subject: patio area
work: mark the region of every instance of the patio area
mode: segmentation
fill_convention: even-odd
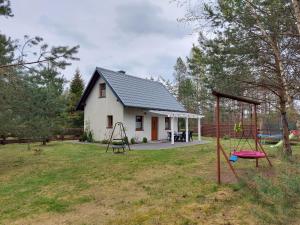
[[[196,141],[186,142],[175,142],[173,145],[171,142],[165,141],[161,141],[145,143],[130,145],[130,148],[133,150],[154,150],[169,149],[182,147],[186,146],[190,146],[204,144],[210,143],[207,141],[202,141],[194,140]]]
[[[164,116],[170,118],[171,118],[171,130],[169,133],[169,140],[173,146],[174,147],[178,145],[175,142],[184,140],[187,143],[189,143],[192,135],[192,133],[189,129],[189,119],[197,119],[198,121],[198,130],[197,134],[198,138],[198,143],[201,143],[201,120],[204,116],[200,114],[189,113],[185,112],[177,112],[165,111],[153,110],[149,110],[150,113]],[[174,121],[175,118],[184,118],[185,120],[185,130],[182,132],[175,132]]]

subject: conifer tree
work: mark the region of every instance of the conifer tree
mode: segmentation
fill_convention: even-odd
[[[200,47],[193,45],[190,55],[187,59],[188,70],[194,84],[195,90],[195,99],[196,103],[195,104],[197,109],[196,112],[200,113],[200,109],[205,111],[210,110],[211,110],[212,107],[209,103],[211,99],[210,96],[210,91],[208,88],[208,78],[206,75],[206,68],[205,55],[200,48]]]
[[[23,79],[23,96],[19,100],[19,111],[17,112],[21,118],[20,127],[18,137],[22,136],[30,139],[41,140],[45,145],[47,140],[54,135],[62,132],[64,121],[63,113],[65,112],[66,103],[66,99],[64,99],[62,94],[65,81],[57,70],[56,68],[47,67],[42,69],[38,72],[33,74],[26,74]]]
[[[208,22],[213,29],[214,33],[201,41],[202,46],[209,57],[210,62],[209,66],[212,77],[223,77],[223,82],[226,83],[238,82],[243,94],[253,93],[255,97],[260,97],[257,90],[263,90],[274,96],[276,100],[273,104],[280,111],[283,130],[283,153],[288,156],[292,155],[292,151],[288,136],[289,136],[287,112],[289,108],[293,108],[293,99],[299,97],[300,73],[299,59],[300,51],[299,45],[300,41],[294,15],[292,12],[292,1],[280,0],[248,0],[234,1],[231,0],[227,1],[219,1],[214,5],[206,4],[202,7],[195,7],[195,11],[188,14],[187,20],[192,21],[197,21],[204,19]],[[239,94],[239,90],[232,89]],[[199,12],[200,8],[205,11]]]
[[[174,67],[174,75],[173,73],[175,80],[176,89],[177,95],[177,99],[181,102],[184,97],[182,91],[184,90],[179,86],[181,86],[183,81],[187,78],[187,67],[185,63],[180,56],[179,58],[178,56],[176,63]]]
[[[3,34],[0,34],[0,125],[0,136],[4,138],[9,135],[10,136],[21,137],[33,139],[45,140],[55,134],[61,128],[63,123],[62,114],[65,110],[66,102],[62,94],[64,87],[64,80],[61,75],[60,70],[71,64],[70,60],[76,60],[75,55],[78,50],[78,46],[70,48],[66,46],[51,47],[39,37],[32,38],[25,36],[23,45],[10,39]],[[12,13],[9,0],[0,0],[0,16],[11,17]],[[24,51],[32,53],[32,56],[38,57],[37,61],[26,61],[27,55]],[[22,49],[20,55],[16,56],[15,48]],[[26,63],[31,66],[25,66]]]
[[[10,0],[0,0],[0,15],[8,17],[12,17],[13,16],[12,11],[10,5]]]
[[[76,112],[76,106],[80,99],[83,93],[84,87],[84,82],[81,76],[79,69],[77,69],[74,75],[70,84],[70,87],[68,97],[68,115],[70,123],[70,126],[76,128],[82,128],[84,120],[82,112]]]
[[[76,69],[74,76],[70,84],[70,93],[72,93],[75,97],[76,99],[74,100],[79,101],[80,98],[83,92],[84,88],[84,82],[81,76],[79,69]]]
[[[188,71],[188,69],[185,62],[183,61],[181,57],[178,57],[176,63],[174,67],[174,74],[175,82],[177,97],[178,101],[180,102],[185,106],[188,111],[193,112],[197,112],[197,108],[195,98],[195,86],[192,80],[189,76]]]

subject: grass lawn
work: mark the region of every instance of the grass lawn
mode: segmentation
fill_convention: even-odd
[[[39,153],[27,149],[26,145],[21,144],[0,146],[0,224],[112,224],[152,224],[156,225],[179,224],[300,224],[300,147],[294,146],[294,159],[291,163],[278,159],[276,150],[267,149],[270,154],[274,167],[270,169],[264,160],[260,160],[260,169],[255,169],[255,160],[240,160],[234,164],[242,178],[242,182],[237,183],[224,162],[222,167],[223,171],[223,178],[228,183],[220,186],[216,185],[216,176],[215,171],[216,163],[214,143],[212,139],[210,144],[173,149],[150,151],[134,151],[124,154],[105,153],[105,148],[93,144],[87,145],[57,142],[52,142],[45,147],[34,145],[32,149],[37,147],[43,150]]]

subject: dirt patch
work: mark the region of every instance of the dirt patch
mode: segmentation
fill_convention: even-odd
[[[157,167],[147,168],[143,170],[138,171],[134,177],[134,179],[138,182],[150,181],[152,180],[166,176],[176,172],[177,169],[178,171],[178,167],[176,167],[167,165],[165,166]]]
[[[207,202],[202,204],[196,203],[189,204],[184,206],[181,210],[182,215],[189,220],[194,222],[190,224],[209,225],[254,225],[258,224],[256,220],[250,216],[246,216],[247,220],[240,218],[239,214],[239,210],[244,210],[244,207],[238,206],[233,208],[231,207],[225,208],[220,211],[215,211],[218,205],[212,202]]]
[[[86,203],[76,207],[75,207],[73,211],[62,214],[51,214],[47,213],[41,214],[32,218],[21,219],[14,222],[9,222],[9,224],[22,225],[26,224],[39,225],[68,225],[73,224],[71,225],[84,224],[86,223],[91,224],[106,224],[107,220],[115,215],[115,211],[106,207],[105,206],[93,203]]]

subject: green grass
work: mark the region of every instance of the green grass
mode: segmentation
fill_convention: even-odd
[[[270,169],[264,160],[260,160],[260,168],[256,169],[254,160],[240,160],[234,165],[243,179],[237,183],[222,159],[222,179],[228,183],[220,186],[216,184],[216,177],[215,170],[216,164],[214,140],[210,138],[211,144],[156,151],[132,151],[125,154],[114,154],[105,152],[105,148],[95,144],[88,145],[54,142],[44,147],[35,145],[31,148],[42,148],[39,154],[32,150],[27,150],[27,146],[22,144],[0,146],[0,224],[156,224],[299,224],[300,208],[300,162],[299,147],[294,145],[294,157],[292,162],[281,160],[275,150],[268,149],[274,166]],[[229,145],[231,141],[226,141],[225,145]]]

